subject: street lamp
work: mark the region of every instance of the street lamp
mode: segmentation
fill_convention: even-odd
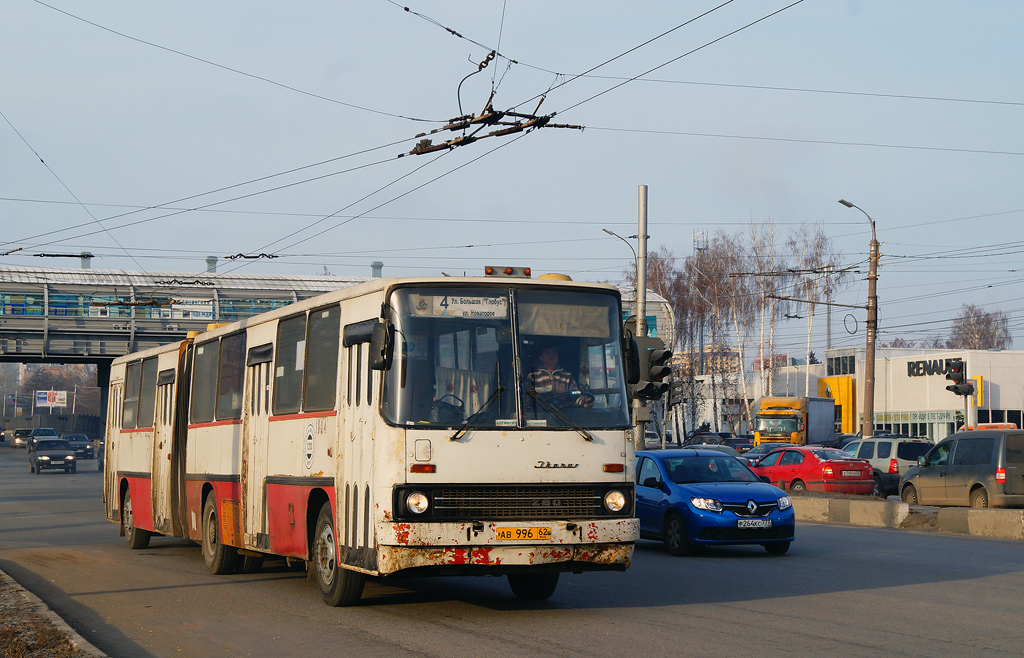
[[[865,384],[862,430],[863,437],[867,438],[873,436],[874,416],[874,394],[875,346],[877,326],[877,297],[876,293],[877,271],[879,256],[879,244],[876,238],[875,223],[868,213],[858,206],[844,199],[839,199],[839,203],[848,208],[855,208],[864,214],[870,223],[872,236],[869,254],[868,294],[866,342]]]
[[[610,230],[606,228],[602,228],[603,232],[619,239],[628,245],[634,255],[634,261],[636,264],[637,255],[636,251],[632,246],[630,242],[625,238]],[[634,235],[629,237],[635,238],[638,236]]]

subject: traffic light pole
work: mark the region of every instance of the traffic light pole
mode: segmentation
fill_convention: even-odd
[[[639,336],[645,337],[649,334],[646,319],[646,311],[647,267],[646,263],[647,245],[647,185],[640,185],[638,189],[638,246],[635,299],[636,325]],[[643,400],[634,398],[632,402],[633,408],[633,441],[635,449],[643,449],[645,438],[645,425],[649,412]]]

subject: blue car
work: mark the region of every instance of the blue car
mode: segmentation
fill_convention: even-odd
[[[688,555],[702,545],[760,544],[772,555],[785,555],[794,539],[795,516],[789,497],[780,489],[763,481],[735,457],[710,449],[682,449],[636,452],[636,515],[640,521],[640,537],[663,541],[671,555]]]

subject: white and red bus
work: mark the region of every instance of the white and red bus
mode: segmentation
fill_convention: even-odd
[[[104,488],[106,517],[119,525],[131,549],[147,548],[152,535],[184,537],[200,543],[207,567],[215,574],[258,569],[266,555],[307,561],[326,604],[349,605],[358,602],[367,576],[430,574],[506,575],[516,597],[538,600],[552,595],[561,572],[627,569],[639,531],[633,515],[633,459],[625,369],[619,290],[609,285],[572,282],[565,278],[490,277],[377,279],[200,333],[180,342],[117,358],[111,368]],[[558,369],[538,376],[555,350]]]

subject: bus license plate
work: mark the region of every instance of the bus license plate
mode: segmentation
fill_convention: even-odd
[[[550,540],[551,536],[551,529],[546,527],[519,528],[499,527],[495,529],[496,539],[504,541],[514,541],[518,540],[535,541]]]
[[[840,474],[844,477],[859,477],[862,475],[861,471],[853,470],[843,470]]]
[[[772,527],[772,519],[737,519],[737,528],[768,528]]]

